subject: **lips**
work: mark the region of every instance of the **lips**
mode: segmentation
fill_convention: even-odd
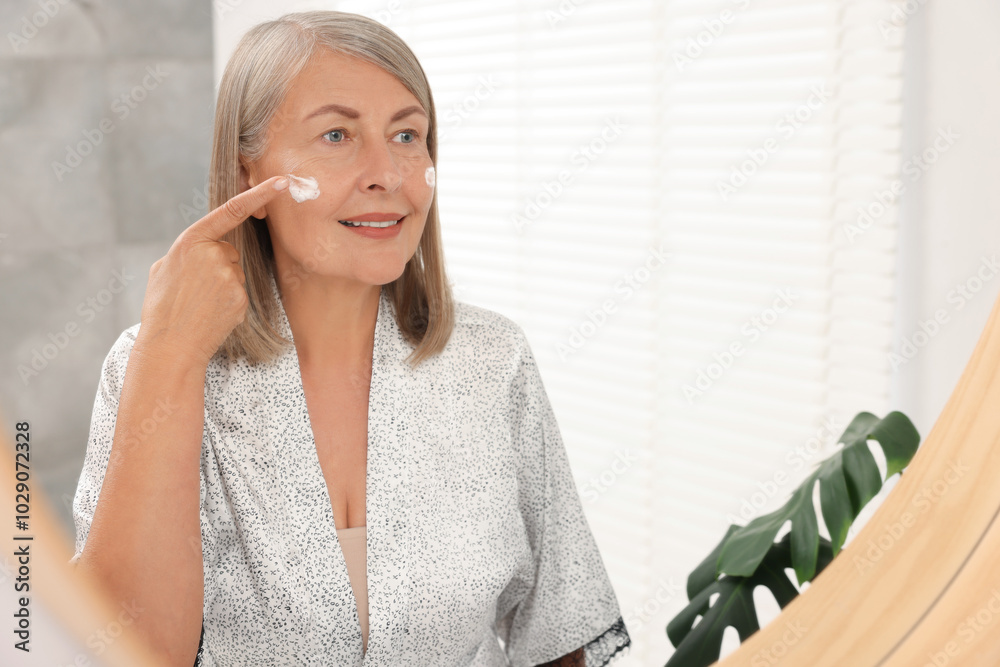
[[[370,229],[383,229],[396,226],[401,225],[406,216],[404,216],[398,219],[391,219],[387,221],[366,221],[362,220],[350,221],[345,220],[339,221],[341,225],[350,228],[358,228],[362,227]],[[356,224],[352,224],[352,222],[367,222],[378,223],[382,222],[389,223],[395,222],[395,224],[387,224],[383,226],[377,226]]]
[[[341,222],[351,221],[356,222],[382,222],[400,220],[406,214],[390,212],[374,212],[345,217]]]

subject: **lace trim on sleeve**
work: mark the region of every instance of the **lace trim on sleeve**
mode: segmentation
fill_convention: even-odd
[[[603,667],[616,658],[626,654],[628,649],[631,645],[631,640],[624,623],[623,618],[619,617],[617,621],[599,636],[585,645],[584,650],[586,667]]]
[[[204,649],[203,645],[204,635],[204,623],[202,626],[201,635],[199,640],[199,644],[195,662],[193,667],[200,667],[203,663],[203,653]]]

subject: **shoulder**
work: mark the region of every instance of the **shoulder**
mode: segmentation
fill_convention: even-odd
[[[500,312],[466,302],[455,300],[455,309],[453,337],[462,345],[472,345],[485,352],[491,351],[519,358],[528,344],[524,330],[516,321]]]

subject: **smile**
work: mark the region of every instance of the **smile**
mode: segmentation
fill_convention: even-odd
[[[343,221],[338,221],[343,225],[353,227],[357,227],[361,226],[368,227],[381,228],[393,226],[399,223],[402,219],[401,220],[380,222],[365,222]]]

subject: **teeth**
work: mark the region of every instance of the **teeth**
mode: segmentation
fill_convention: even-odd
[[[399,221],[372,222],[341,221],[340,222],[346,226],[351,226],[355,227],[360,226],[382,228],[391,226],[397,224]]]

